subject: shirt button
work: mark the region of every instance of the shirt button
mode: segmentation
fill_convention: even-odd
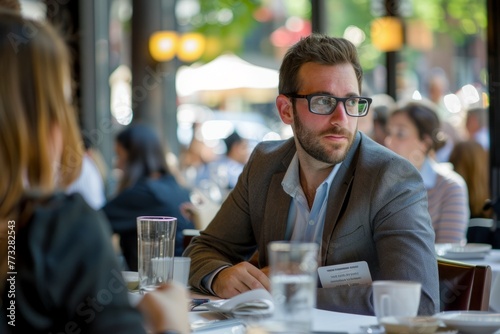
[[[316,223],[312,220],[310,220],[309,223],[309,225],[313,225]]]

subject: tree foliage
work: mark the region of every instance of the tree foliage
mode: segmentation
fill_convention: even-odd
[[[228,51],[239,52],[243,45],[244,38],[248,33],[257,23],[253,16],[254,11],[260,6],[260,0],[219,0],[203,1],[199,0],[200,11],[192,20],[192,24],[195,30],[205,35],[208,41],[208,47],[210,51],[206,53],[205,58],[211,59],[218,54]]]
[[[267,0],[199,0],[200,12],[192,19],[193,28],[208,37],[209,43],[208,48],[212,50],[205,55],[206,60],[226,51],[241,52],[243,45],[244,39],[258,23],[252,14],[261,6],[266,6],[272,9],[278,5],[285,6],[289,15],[298,15],[310,20],[311,12],[310,0],[291,0],[287,1]],[[471,0],[393,0],[392,7],[401,12],[404,20],[421,20],[431,29],[434,34],[445,34],[452,38],[456,46],[462,46],[471,35],[483,35],[487,25],[486,6],[485,1]],[[365,66],[369,68],[374,66],[381,53],[375,49],[371,43],[370,34],[370,24],[378,14],[373,10],[384,5],[385,0],[325,0],[326,16],[328,23],[328,29],[326,33],[336,36],[342,36],[347,27],[356,26],[364,32],[366,39],[360,47],[360,52]]]

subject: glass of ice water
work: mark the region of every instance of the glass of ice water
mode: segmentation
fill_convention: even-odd
[[[312,311],[316,304],[317,271],[318,261],[318,245],[314,243],[291,242],[275,241],[268,244],[270,270],[271,290],[275,305],[274,314],[272,320],[272,328],[268,328],[272,332],[295,333],[310,333],[312,325]]]

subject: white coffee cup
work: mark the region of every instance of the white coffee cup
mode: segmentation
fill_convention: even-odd
[[[173,257],[173,272],[172,279],[177,282],[184,286],[187,286],[189,275],[191,259],[188,257]],[[154,275],[159,275],[167,270],[172,260],[164,258],[151,258],[152,267]]]
[[[421,283],[409,281],[375,281],[372,283],[373,291],[373,301],[375,314],[379,320],[384,317],[391,316],[400,316],[413,317],[417,316],[420,301],[421,291]]]
[[[174,257],[174,263],[173,280],[181,284],[182,285],[187,287],[190,269],[191,258],[187,257]]]

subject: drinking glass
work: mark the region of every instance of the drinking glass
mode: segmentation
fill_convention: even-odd
[[[314,243],[291,242],[275,241],[268,244],[270,270],[271,290],[275,305],[274,315],[271,320],[270,332],[299,333],[310,333],[312,326],[312,311],[316,304],[317,273],[318,257],[318,245]]]
[[[172,280],[173,276],[173,262],[175,247],[175,239],[177,223],[177,218],[173,217],[157,216],[142,216],[137,218],[138,250],[138,260],[139,290],[144,291],[153,290],[159,285]]]

